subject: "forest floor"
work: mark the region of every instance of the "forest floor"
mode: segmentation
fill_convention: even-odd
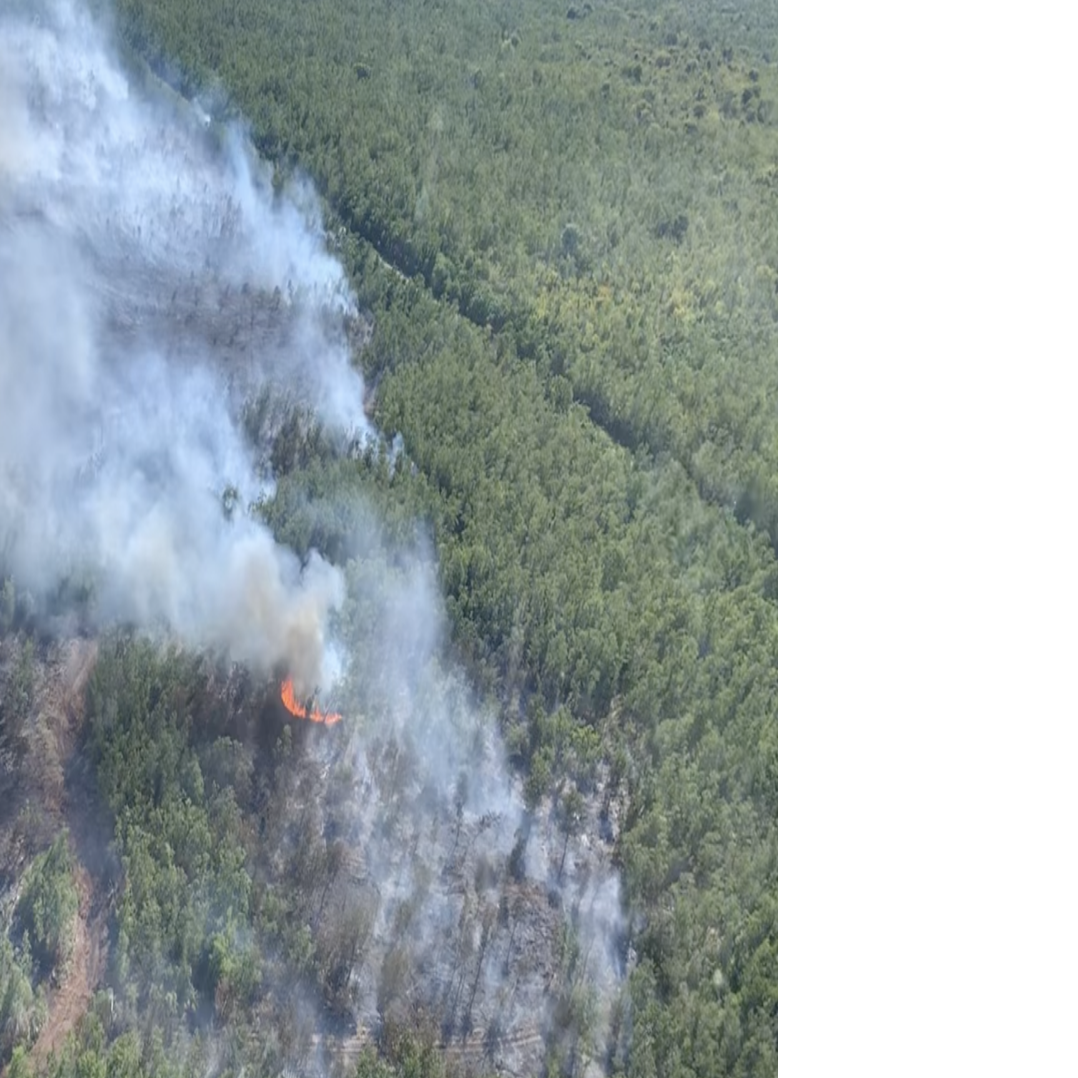
[[[50,769],[45,773],[62,781],[46,782],[46,798],[53,803],[69,833],[76,864],[75,875],[79,904],[73,932],[73,945],[57,986],[49,995],[48,1018],[31,1051],[29,1059],[35,1070],[43,1069],[51,1052],[60,1048],[87,1009],[97,987],[102,983],[107,966],[108,944],[108,905],[103,874],[107,864],[106,848],[109,833],[103,820],[89,770],[77,749],[84,716],[85,688],[97,655],[96,641],[79,638],[67,641],[45,664],[42,714],[58,757],[59,769]]]

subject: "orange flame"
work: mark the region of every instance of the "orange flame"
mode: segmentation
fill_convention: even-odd
[[[292,678],[290,677],[281,684],[281,699],[287,710],[294,716],[318,723],[331,725],[340,721],[342,717],[340,713],[324,713],[314,708],[308,709],[297,699]]]

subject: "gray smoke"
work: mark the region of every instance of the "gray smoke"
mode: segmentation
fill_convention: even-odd
[[[335,865],[320,914],[329,922],[355,925],[362,951],[340,993],[361,1029],[374,1030],[402,999],[435,1019],[445,1044],[465,1060],[493,1062],[500,1073],[538,1073],[545,1037],[562,1038],[567,998],[590,998],[591,1025],[573,1032],[583,1058],[601,1059],[624,977],[625,926],[619,878],[610,861],[616,820],[600,821],[617,813],[602,769],[583,790],[581,817],[570,835],[564,830],[563,807],[548,797],[529,812],[521,778],[511,769],[494,717],[482,706],[462,676],[444,662],[445,618],[433,558],[422,548],[410,551],[385,541],[372,514],[352,504],[348,528],[356,547],[345,565],[347,596],[336,622],[350,660],[333,699],[350,720],[330,738],[317,738],[309,748],[315,754],[291,775],[286,831],[292,827],[300,861],[318,850]],[[329,508],[311,504],[305,508],[316,518]]]
[[[347,444],[373,437],[363,417],[363,384],[349,362],[358,313],[339,264],[326,253],[315,197],[301,187],[280,198],[238,130],[220,128],[185,102],[135,93],[91,19],[62,3],[28,18],[0,17],[0,565],[33,593],[48,594],[70,581],[90,580],[98,616],[178,635],[193,647],[213,647],[262,672],[286,665],[302,693],[320,686],[347,718],[321,748],[295,764],[290,811],[265,842],[333,866],[313,924],[340,924],[349,948],[340,1002],[368,1030],[401,999],[438,1016],[445,1040],[470,1057],[497,1057],[500,1069],[535,1073],[560,995],[595,996],[585,1053],[596,1058],[621,981],[623,921],[618,877],[610,865],[611,832],[598,819],[611,805],[600,774],[584,792],[582,815],[569,837],[550,798],[530,813],[493,722],[458,674],[443,665],[444,615],[432,560],[391,547],[363,506],[290,505],[290,510],[346,520],[352,555],[340,569],[311,552],[302,562],[278,544],[248,507],[274,491],[272,476],[245,434],[245,406],[270,393],[269,425],[294,404],[304,405]]]
[[[313,552],[301,565],[246,509],[273,486],[241,432],[242,406],[263,389],[289,405],[303,405],[345,438],[366,439],[362,380],[350,365],[349,330],[359,317],[340,265],[325,252],[315,198],[302,188],[276,198],[268,175],[235,129],[222,130],[184,102],[136,95],[91,19],[71,5],[57,4],[23,19],[11,14],[0,21],[0,558],[22,587],[43,595],[72,580],[92,582],[99,616],[170,632],[192,645],[216,647],[262,671],[286,664],[303,690],[329,686],[337,671],[327,658],[326,618],[343,600],[343,577]]]

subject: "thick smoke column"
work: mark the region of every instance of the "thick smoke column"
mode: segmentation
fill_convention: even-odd
[[[267,388],[286,405],[303,404],[344,437],[366,437],[360,376],[350,367],[348,331],[358,317],[340,265],[325,253],[314,197],[297,191],[288,200],[275,197],[265,173],[236,131],[222,132],[181,102],[138,99],[87,15],[60,4],[29,18],[0,17],[0,555],[1,567],[32,593],[47,595],[66,581],[92,581],[98,614],[172,632],[194,645],[217,647],[263,671],[286,664],[302,692],[329,684],[337,673],[327,661],[326,617],[343,599],[343,576],[313,553],[303,565],[244,509],[269,489],[240,428],[243,406]]]

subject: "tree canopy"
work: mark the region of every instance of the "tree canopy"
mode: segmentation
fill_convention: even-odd
[[[383,5],[257,0],[116,0],[116,24],[135,78],[162,78],[205,103],[218,123],[242,114],[282,185],[293,173],[311,175],[324,204],[326,237],[373,322],[373,338],[358,354],[385,445],[351,456],[299,421],[284,425],[271,448],[275,493],[254,509],[300,557],[315,549],[347,571],[350,595],[339,617],[361,673],[378,651],[362,580],[401,571],[404,555],[429,565],[445,600],[449,656],[493,707],[530,805],[557,804],[566,837],[583,826],[589,797],[602,799],[625,888],[627,989],[604,1035],[608,1073],[632,1076],[775,1075],[778,1049],[777,10],[774,2],[576,4],[415,0]],[[311,1035],[283,986],[302,982],[330,1016],[341,1012],[371,924],[363,906],[332,906],[341,850],[311,816],[287,820],[283,808],[305,760],[288,727],[266,725],[258,691],[233,685],[209,657],[163,649],[119,632],[104,642],[86,693],[86,750],[113,829],[119,888],[109,970],[112,998],[102,992],[49,1075],[207,1073],[207,1027],[229,1031],[214,1073],[278,1074],[292,1047]],[[66,837],[33,862],[18,906],[28,945],[0,937],[0,1017],[14,1075],[38,1025],[31,962],[57,962],[77,903]],[[454,1073],[425,1021],[400,1017],[417,971],[396,951],[379,965],[383,1039],[348,1061],[355,1076]],[[591,1020],[568,939],[561,955],[559,1028],[549,1035],[548,1073],[573,1072]],[[498,918],[512,919],[517,855],[504,876],[505,905],[470,912],[476,970]],[[5,579],[0,605],[4,630],[18,622],[15,588]],[[379,523],[379,556],[353,556],[373,516]],[[184,1043],[184,1063],[171,1062],[170,1045]]]

